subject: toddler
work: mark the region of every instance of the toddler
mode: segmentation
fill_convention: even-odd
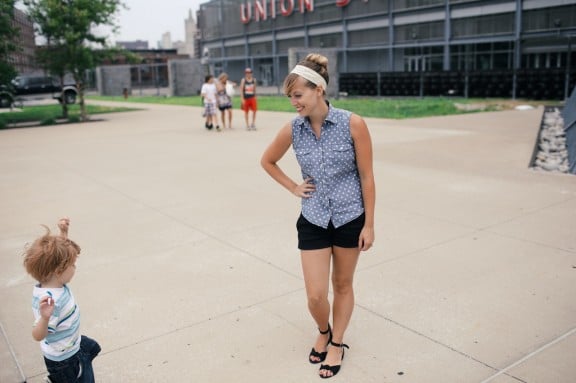
[[[35,318],[32,335],[35,340],[40,342],[41,348],[49,375],[46,381],[53,383],[94,383],[92,360],[97,356],[101,349],[96,341],[80,334],[80,311],[68,286],[75,273],[76,267],[76,261],[80,252],[80,247],[73,241],[68,238],[68,230],[70,222],[69,218],[61,218],[58,223],[60,235],[52,235],[47,227],[44,235],[34,241],[26,250],[23,262],[27,272],[38,281],[33,290],[32,308]]]

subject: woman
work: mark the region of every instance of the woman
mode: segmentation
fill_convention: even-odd
[[[360,251],[366,251],[372,246],[374,239],[375,182],[373,174],[371,138],[366,124],[362,118],[348,111],[335,108],[325,100],[325,92],[329,79],[327,58],[318,54],[310,54],[299,63],[285,79],[284,90],[299,116],[285,125],[263,154],[261,164],[269,175],[293,194],[302,199],[302,211],[297,223],[298,239],[309,310],[320,332],[309,355],[309,363],[322,363],[319,372],[321,378],[330,378],[338,373],[344,356],[344,349],[349,347],[343,343],[344,334],[349,323],[354,306],[353,278]],[[302,181],[295,182],[278,166],[278,162],[285,154],[292,145],[301,169]],[[331,261],[333,266],[331,278],[334,298],[332,304],[332,327],[330,321],[331,304],[328,299]]]
[[[232,129],[232,103],[231,98],[228,93],[227,87],[228,81],[228,77],[227,73],[221,73],[218,77],[218,81],[216,85],[217,92],[216,96],[218,105],[218,108],[221,112],[221,118],[223,126],[223,129],[226,129],[226,120],[228,120],[228,128]],[[226,118],[226,113],[227,115],[228,118]]]

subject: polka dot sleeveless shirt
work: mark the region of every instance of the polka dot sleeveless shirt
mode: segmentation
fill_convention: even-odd
[[[292,145],[304,179],[311,177],[316,189],[309,198],[302,198],[302,215],[310,222],[320,227],[327,228],[330,221],[337,228],[359,217],[364,211],[359,175],[357,167],[354,144],[350,132],[350,122],[351,112],[329,106],[329,112],[322,126],[320,138],[315,135],[312,129],[308,118],[299,116],[292,121]]]

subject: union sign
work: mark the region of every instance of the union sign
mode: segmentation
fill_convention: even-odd
[[[259,21],[267,20],[269,18],[274,19],[279,15],[283,17],[287,17],[293,14],[297,2],[300,13],[310,12],[314,12],[314,0],[254,0],[251,2],[243,2],[240,6],[240,14],[242,23],[247,24],[253,20],[258,22]],[[352,1],[350,0],[334,0],[337,7],[345,7]]]

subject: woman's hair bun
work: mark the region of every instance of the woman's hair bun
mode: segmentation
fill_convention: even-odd
[[[328,65],[328,61],[327,57],[317,53],[311,53],[306,56],[305,62],[306,61],[312,62],[327,69]]]

